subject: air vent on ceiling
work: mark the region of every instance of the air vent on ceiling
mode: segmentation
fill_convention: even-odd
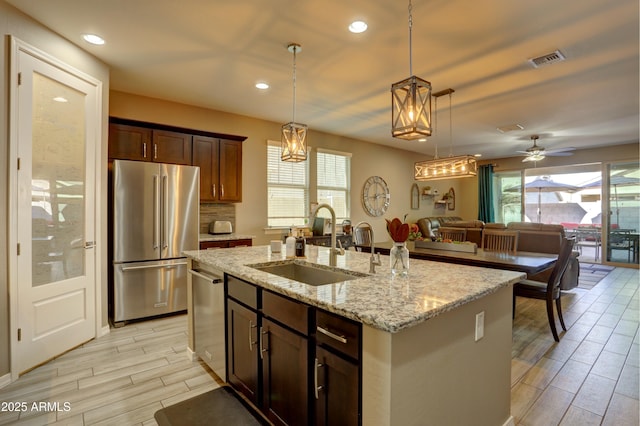
[[[542,66],[550,65],[555,63],[563,61],[567,58],[558,50],[554,51],[554,52],[538,57],[529,60],[529,62],[534,68],[538,68]]]

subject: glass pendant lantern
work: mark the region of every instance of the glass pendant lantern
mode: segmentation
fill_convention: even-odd
[[[288,44],[288,51],[293,53],[293,117],[292,121],[282,126],[281,139],[281,161],[296,162],[305,161],[307,158],[307,138],[308,125],[297,123],[295,121],[296,99],[296,54],[301,51],[301,45],[294,43]]]

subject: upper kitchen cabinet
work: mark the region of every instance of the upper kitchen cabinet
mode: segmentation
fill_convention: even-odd
[[[193,136],[193,158],[192,165],[199,166],[201,178],[200,191],[200,202],[242,202],[242,141],[233,140],[204,136]]]
[[[192,134],[164,130],[160,130],[143,127],[114,123],[109,124],[109,158],[167,163],[185,165],[191,165]]]

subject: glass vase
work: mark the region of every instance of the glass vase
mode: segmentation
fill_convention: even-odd
[[[406,242],[394,242],[394,244],[390,251],[390,268],[393,275],[407,276],[409,269],[409,251],[406,246]]]

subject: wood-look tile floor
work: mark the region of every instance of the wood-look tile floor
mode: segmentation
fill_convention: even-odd
[[[591,290],[575,289],[563,295],[564,315],[568,331],[561,334],[560,343],[554,342],[548,327],[544,302],[536,300],[518,299],[513,329],[511,410],[517,425],[638,425],[639,361],[639,271],[633,269],[617,268]],[[0,424],[44,425],[51,424],[78,425],[155,425],[154,411],[220,386],[214,375],[202,362],[187,360],[186,314],[172,317],[136,323],[112,331],[109,335],[94,340],[22,376],[15,382],[0,390],[0,402],[26,402],[30,409],[32,402],[59,402],[59,411],[0,412]]]

